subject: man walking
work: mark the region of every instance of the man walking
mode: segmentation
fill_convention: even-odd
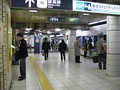
[[[19,81],[24,80],[26,77],[26,57],[28,57],[27,44],[23,37],[23,34],[22,33],[18,33],[17,36],[17,38],[20,43],[19,47],[17,49],[19,54],[20,60],[20,75],[21,75],[18,80]]]
[[[102,36],[99,37],[101,38],[97,41],[96,46],[96,51],[98,55],[99,62],[98,67],[99,65],[99,69],[102,69],[102,61],[103,63],[103,67],[104,71],[106,68],[106,64],[104,52],[104,40],[103,42],[104,37]]]
[[[75,62],[77,63],[81,63],[80,60],[80,47],[81,49],[80,42],[80,37],[77,37],[75,44],[74,42],[75,55]]]
[[[59,45],[59,49],[61,57],[61,59],[62,61],[64,57],[64,60],[66,60],[65,56],[65,52],[67,48],[67,46],[65,42],[64,41],[63,39],[62,41]]]
[[[44,53],[45,60],[48,60],[48,52],[50,49],[50,44],[47,40],[47,38],[45,38],[43,43],[42,44],[42,49]]]

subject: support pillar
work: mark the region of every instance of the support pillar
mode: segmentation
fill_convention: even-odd
[[[65,42],[66,44],[67,42],[67,35],[65,34],[63,34],[63,38]]]
[[[68,55],[69,61],[75,61],[75,57],[74,48],[74,43],[76,40],[76,30],[70,30],[69,32],[69,36],[68,39],[69,37],[68,48],[69,48],[68,51]]]
[[[107,16],[107,50],[108,48],[107,53],[107,69],[106,74],[109,76],[116,77],[120,77],[120,16]]]

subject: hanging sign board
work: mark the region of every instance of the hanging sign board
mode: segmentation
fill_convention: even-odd
[[[69,24],[79,24],[80,23],[80,19],[78,18],[69,18],[65,17],[67,18],[63,17],[47,17],[47,23],[56,23]]]
[[[82,1],[76,1],[74,0],[73,3],[73,11],[78,11],[87,12],[96,13],[107,14],[120,15],[120,6],[118,5],[105,4],[99,3],[90,2]]]
[[[4,23],[0,22],[0,46],[3,46],[3,24]]]
[[[11,0],[11,8],[30,8],[28,9],[33,8],[38,9],[39,8],[54,9],[59,9],[68,10],[72,10],[72,0]]]

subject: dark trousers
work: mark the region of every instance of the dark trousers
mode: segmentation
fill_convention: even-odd
[[[75,56],[75,62],[80,62],[80,56]]]
[[[85,52],[84,50],[84,58],[86,58],[87,53],[87,49]]]
[[[48,58],[48,50],[44,50],[44,57],[46,61]]]
[[[65,51],[60,51],[61,60],[63,60],[63,57],[65,61]]]
[[[20,61],[20,73],[22,78],[26,78],[26,58],[21,58]]]
[[[102,62],[103,64],[103,69],[106,69],[106,63],[105,54],[99,54],[98,56],[99,62],[98,67],[99,65],[99,69],[102,69]]]

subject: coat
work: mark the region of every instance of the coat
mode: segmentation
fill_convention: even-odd
[[[75,56],[80,56],[80,47],[81,49],[80,43],[76,41],[74,44]]]
[[[20,59],[23,58],[29,57],[28,56],[27,43],[23,38],[20,42],[19,51],[18,52]]]
[[[50,50],[50,43],[48,41],[44,41],[42,44],[42,50],[46,51]]]
[[[67,46],[66,43],[62,42],[59,44],[59,51],[66,51],[67,50]]]
[[[104,41],[102,40],[98,40],[96,44],[96,51],[98,55],[100,54],[104,54]]]

